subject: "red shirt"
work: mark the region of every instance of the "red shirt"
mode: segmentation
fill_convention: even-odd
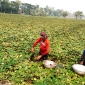
[[[42,56],[43,56],[49,53],[50,47],[50,43],[48,39],[47,38],[44,42],[42,38],[38,38],[36,41],[35,43],[34,41],[33,47],[35,47],[39,42],[40,44],[40,52]]]

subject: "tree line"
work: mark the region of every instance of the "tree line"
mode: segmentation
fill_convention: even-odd
[[[36,16],[52,16],[63,17],[67,17],[69,13],[68,12],[63,10],[64,9],[58,9],[56,10],[52,7],[47,6],[44,8],[43,8],[38,5],[34,5],[26,3],[22,3],[22,2],[18,0],[14,1],[4,0],[0,0],[0,12],[3,13],[7,13],[20,14],[24,14]],[[83,12],[79,11],[75,12],[74,14],[77,20],[78,17],[79,18],[81,19],[83,16]]]

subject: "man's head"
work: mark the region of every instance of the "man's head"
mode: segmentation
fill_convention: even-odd
[[[44,39],[48,38],[47,37],[47,33],[46,35],[45,31],[41,31],[40,36]]]

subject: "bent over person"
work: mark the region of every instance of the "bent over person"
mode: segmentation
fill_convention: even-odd
[[[80,64],[85,65],[85,51],[84,49],[82,56],[81,57]]]
[[[50,48],[50,41],[48,39],[47,35],[43,30],[40,34],[40,38],[37,39],[32,46],[31,51],[34,52],[34,48],[39,42],[40,46],[40,49],[39,54],[36,59],[37,60],[43,59],[44,60],[48,59],[48,56]]]

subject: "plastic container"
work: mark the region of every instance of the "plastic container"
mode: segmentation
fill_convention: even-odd
[[[80,75],[85,75],[85,66],[80,64],[75,64],[73,65],[72,66],[72,67],[74,71],[75,72]]]
[[[43,64],[46,68],[55,68],[57,64],[53,61],[49,60],[45,60],[44,59]]]

